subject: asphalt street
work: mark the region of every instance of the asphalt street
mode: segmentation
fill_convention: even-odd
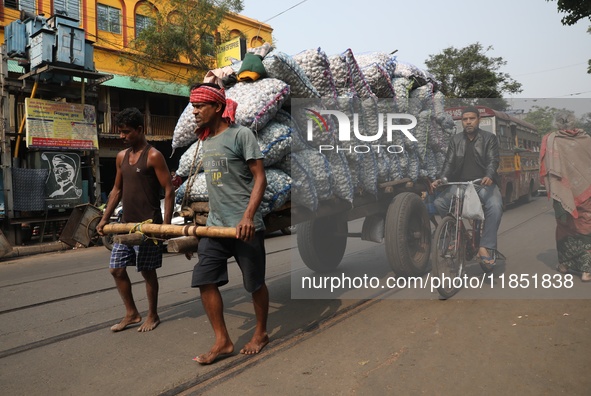
[[[52,252],[0,261],[0,386],[6,395],[77,394],[92,395],[115,394],[141,395],[204,394],[311,394],[315,395],[392,394],[556,394],[587,395],[591,386],[587,370],[591,365],[588,343],[591,326],[591,284],[583,284],[575,273],[571,283],[541,283],[555,276],[554,218],[549,201],[540,197],[529,204],[514,207],[505,212],[499,236],[499,248],[507,257],[479,287],[466,287],[450,300],[442,300],[429,287],[381,288],[389,278],[396,279],[388,264],[383,245],[350,238],[343,263],[326,277],[377,278],[380,288],[334,288],[331,298],[292,298],[294,285],[300,285],[303,277],[316,275],[301,264],[293,237],[274,235],[267,238],[268,266],[267,278],[271,299],[269,326],[271,342],[258,356],[233,355],[208,366],[201,366],[191,360],[195,355],[207,351],[214,338],[199,300],[198,291],[188,287],[194,262],[181,255],[166,254],[160,274],[160,326],[150,333],[138,333],[134,327],[116,334],[108,330],[123,314],[123,307],[107,268],[109,252],[102,247]],[[230,264],[230,284],[222,289],[228,328],[238,351],[249,339],[255,324],[250,297],[243,289],[237,265]],[[145,312],[147,305],[141,275],[130,271],[139,310]],[[470,278],[483,279],[478,263],[467,268]],[[352,231],[361,224],[352,223]]]

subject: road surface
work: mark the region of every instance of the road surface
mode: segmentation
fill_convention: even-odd
[[[26,257],[0,262],[0,387],[6,395],[67,394],[101,395],[106,394],[150,395],[195,394],[226,395],[232,392],[257,395],[290,394],[338,395],[369,394],[589,394],[591,358],[587,344],[591,333],[591,284],[584,284],[574,275],[571,285],[541,285],[544,276],[555,276],[554,218],[550,203],[544,198],[536,198],[532,203],[507,210],[500,229],[499,249],[508,257],[480,287],[467,287],[450,300],[442,301],[429,287],[381,288],[389,278],[396,279],[387,263],[383,245],[350,239],[343,263],[328,278],[378,278],[380,288],[335,288],[328,298],[318,298],[315,291],[293,299],[292,292],[304,277],[317,276],[300,263],[293,237],[274,235],[266,240],[268,256],[268,283],[271,299],[269,322],[271,342],[261,354],[253,357],[236,354],[209,366],[201,366],[191,360],[195,355],[207,351],[214,338],[196,291],[188,286],[195,260],[188,261],[181,255],[165,254],[164,266],[160,271],[160,326],[150,333],[138,333],[134,328],[115,334],[108,329],[123,316],[123,305],[107,270],[109,251],[99,247]],[[231,264],[230,283],[222,289],[228,327],[238,351],[249,339],[255,324],[250,297],[243,289],[237,265]],[[141,275],[130,270],[137,306],[144,314],[147,306]],[[482,273],[477,263],[467,268],[471,278],[482,279]],[[527,288],[522,279],[530,280]],[[538,287],[533,287],[536,274]]]

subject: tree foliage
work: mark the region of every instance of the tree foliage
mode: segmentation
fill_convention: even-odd
[[[563,25],[573,25],[582,19],[587,18],[591,19],[591,0],[557,0],[558,11],[566,14],[561,21]],[[555,1],[553,0],[545,0],[548,1]]]
[[[585,113],[579,118],[576,117],[574,111],[564,108],[560,109],[553,107],[546,106],[542,107],[538,106],[533,106],[529,112],[524,115],[524,120],[536,126],[539,134],[542,136],[553,131],[558,130],[555,121],[557,112],[567,112],[572,114],[576,119],[576,127],[584,130],[589,134],[591,131],[591,113]]]
[[[579,127],[584,130],[589,134],[591,134],[591,113],[584,113],[579,120]]]
[[[468,102],[479,104],[477,98],[488,98],[490,103],[490,98],[502,98],[504,93],[518,93],[522,91],[520,83],[511,78],[509,74],[499,71],[507,62],[501,57],[491,57],[486,54],[494,48],[490,46],[485,48],[481,43],[477,42],[462,48],[448,47],[438,54],[432,55],[424,62],[428,71],[434,75],[442,84],[440,90],[449,98],[475,99]],[[495,107],[502,110],[507,106],[504,100],[500,99]]]
[[[591,19],[591,0],[557,0],[558,11],[566,14],[561,20],[562,24],[570,26],[585,18]],[[588,68],[587,73],[591,75],[591,58],[588,62]],[[591,33],[591,28],[590,26],[586,32]],[[555,1],[553,0],[545,0],[548,1]]]
[[[237,13],[243,9],[243,0],[169,0],[158,4],[159,8],[150,13],[154,20],[147,27],[143,28],[132,43],[133,51],[122,58],[122,62],[129,67],[129,71],[132,76],[150,77],[154,72],[163,70],[163,64],[168,62],[172,63],[179,62],[186,63],[188,71],[186,75],[180,76],[169,75],[170,80],[181,79],[183,83],[190,83],[202,80],[203,74],[214,66],[214,59],[216,40],[223,41],[229,38],[228,32],[220,32],[220,27],[225,16],[232,12]]]
[[[542,136],[546,134],[555,130],[554,123],[555,114],[559,109],[552,107],[546,106],[542,107],[538,106],[533,106],[531,110],[525,115],[524,120],[536,126],[539,134]]]

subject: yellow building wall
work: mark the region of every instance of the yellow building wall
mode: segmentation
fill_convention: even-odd
[[[161,1],[155,2],[128,0],[81,0],[81,26],[86,32],[86,38],[94,43],[94,56],[95,66],[98,71],[123,75],[127,74],[126,66],[118,61],[126,52],[130,51],[129,46],[135,36],[135,17],[136,13],[147,16],[154,12],[161,12],[166,9],[166,3]],[[219,32],[230,32],[231,36],[241,35],[246,38],[247,48],[259,46],[266,42],[272,42],[272,26],[241,15],[233,14],[227,17],[219,28]],[[119,9],[121,14],[121,33],[117,34],[98,29],[97,3],[105,5]],[[168,82],[170,75],[175,75],[181,78],[188,72],[182,62],[160,64],[163,71],[157,71],[150,77]],[[4,26],[19,18],[20,12],[16,10],[5,8],[2,1],[0,5],[0,26]],[[38,14],[44,13],[47,19],[52,14],[53,0],[37,0],[36,5]],[[4,43],[4,29],[2,28],[0,38]]]

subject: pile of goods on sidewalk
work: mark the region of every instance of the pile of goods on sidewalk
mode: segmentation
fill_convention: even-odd
[[[241,81],[240,73],[244,71],[244,61],[231,66],[238,77],[231,86],[225,86],[227,97],[237,102],[236,122],[249,128],[256,134],[264,160],[268,183],[262,204],[263,216],[276,210],[291,200],[291,204],[315,210],[322,201],[335,197],[351,202],[358,195],[377,195],[381,183],[403,179],[435,178],[444,160],[446,143],[454,132],[454,121],[444,110],[444,96],[438,89],[439,83],[429,73],[386,53],[367,53],[356,55],[349,49],[340,54],[329,56],[319,48],[306,50],[292,56],[274,49],[259,58],[265,73],[257,69],[256,80]],[[208,200],[205,178],[199,165],[201,152],[195,133],[196,124],[190,102],[177,121],[172,143],[173,149],[184,149],[176,174],[188,178],[177,191],[177,203],[187,204]],[[348,117],[358,128],[351,127],[351,141],[342,141],[335,117],[325,114],[325,110],[337,110]],[[400,125],[409,123],[408,114],[415,116],[416,126],[409,131],[417,140],[410,139],[399,129],[388,132],[387,123]],[[387,114],[393,114],[401,119],[387,120]]]

